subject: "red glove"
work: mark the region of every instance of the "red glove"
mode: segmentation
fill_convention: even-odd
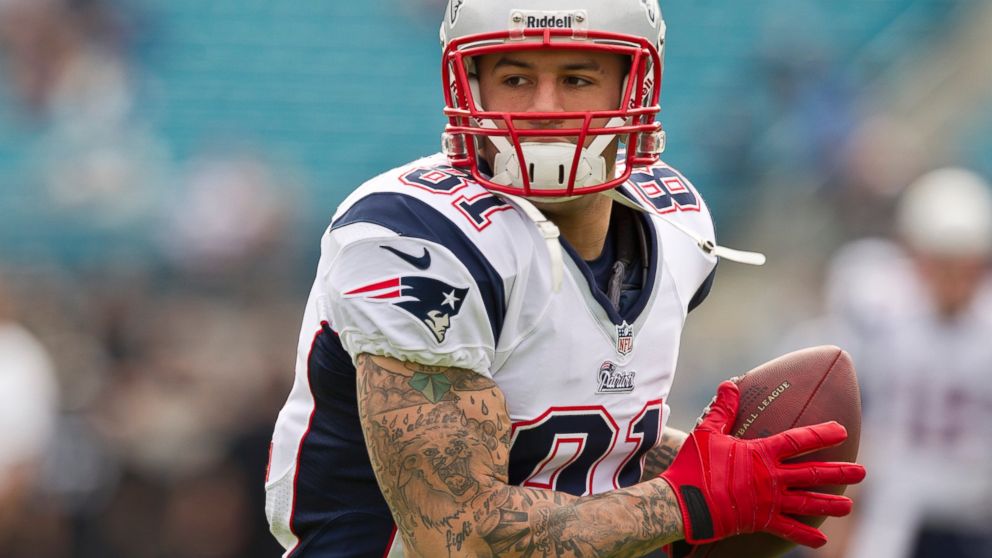
[[[766,438],[744,440],[728,435],[739,407],[739,390],[732,381],[721,382],[710,411],[689,436],[670,467],[660,476],[670,484],[678,499],[683,519],[686,543],[703,544],[741,533],[767,532],[802,545],[820,547],[828,541],[822,532],[785,514],[842,516],[850,513],[852,504],[850,498],[795,489],[861,482],[866,470],[858,464],[813,462],[786,464],[782,461],[807,453],[840,444],[848,437],[844,427],[835,422],[791,429]]]

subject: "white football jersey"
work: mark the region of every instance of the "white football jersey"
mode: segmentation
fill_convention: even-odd
[[[706,295],[716,260],[699,249],[695,240],[665,221],[673,221],[703,238],[713,240],[712,222],[703,200],[685,177],[665,164],[635,171],[620,191],[647,211],[639,216],[647,233],[647,274],[639,297],[619,314],[596,283],[590,268],[563,240],[565,274],[559,289],[554,289],[550,249],[533,221],[511,202],[490,193],[439,154],[386,173],[364,184],[343,202],[322,241],[322,255],[301,331],[296,383],[275,427],[267,487],[267,512],[274,533],[293,556],[325,544],[360,544],[340,532],[364,529],[363,536],[378,540],[383,546],[361,549],[371,553],[387,548],[394,529],[372,473],[355,409],[354,359],[362,352],[432,365],[466,368],[493,379],[504,393],[513,427],[509,482],[581,495],[607,491],[639,482],[643,454],[661,441],[684,319],[690,309]]]

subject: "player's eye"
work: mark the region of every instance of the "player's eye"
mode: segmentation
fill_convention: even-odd
[[[592,85],[593,81],[581,76],[566,76],[563,81],[567,86],[574,87],[582,87]]]
[[[509,76],[503,79],[502,83],[512,88],[520,87],[526,85],[530,81],[528,79],[522,76]]]

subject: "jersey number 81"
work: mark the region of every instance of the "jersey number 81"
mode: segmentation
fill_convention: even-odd
[[[598,492],[632,485],[640,481],[642,456],[659,442],[661,433],[662,400],[649,401],[629,422],[623,432],[609,412],[602,406],[568,407],[552,407],[534,420],[513,423],[509,475],[509,484],[561,491],[578,496],[593,493],[596,480],[609,473],[611,485],[594,491]],[[621,435],[625,444],[634,444],[634,448],[610,471],[599,470],[600,466],[614,450]]]

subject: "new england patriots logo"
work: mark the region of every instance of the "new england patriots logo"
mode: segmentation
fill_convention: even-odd
[[[469,289],[455,287],[436,279],[419,276],[399,276],[364,285],[343,293],[345,297],[362,297],[367,300],[387,302],[404,310],[416,318],[427,327],[439,344],[444,342],[446,334],[451,325],[451,319],[458,314]]]

